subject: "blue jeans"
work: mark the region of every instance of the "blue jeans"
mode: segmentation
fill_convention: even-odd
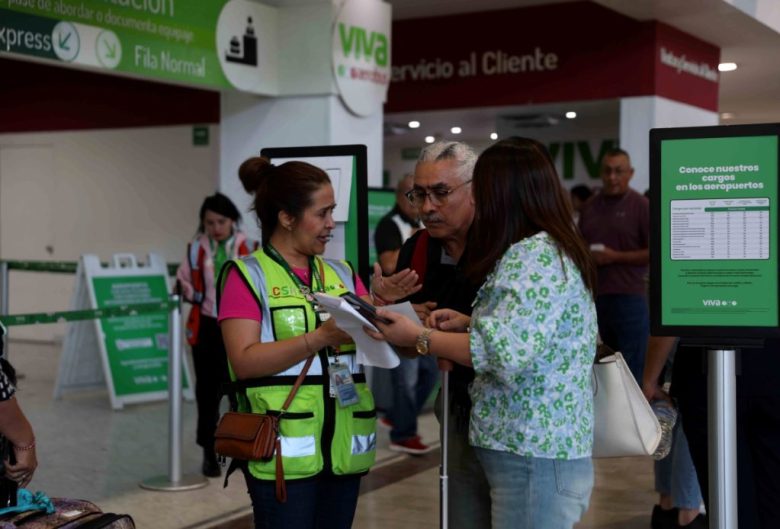
[[[255,529],[351,529],[356,508],[360,484],[360,476],[346,477],[321,476],[316,478],[301,480],[290,480],[286,481],[287,503],[279,503],[275,497],[275,481],[259,480],[245,470],[244,474],[254,513]]]
[[[649,314],[646,296],[641,295],[606,294],[597,296],[596,303],[599,333],[603,342],[616,351],[621,352],[629,368],[637,381],[641,385],[647,345],[649,334]]]
[[[587,510],[594,481],[592,458],[565,460],[527,457],[500,451],[475,447],[478,458],[486,474],[490,487],[492,518],[492,529],[571,529]]]
[[[682,426],[682,418],[680,414],[673,429],[673,445],[667,457],[654,463],[655,479],[655,490],[661,494],[668,494],[672,496],[673,506],[683,509],[698,509],[702,502],[702,498],[695,468],[690,453],[688,444]]]
[[[438,380],[438,370],[435,358],[428,356],[422,356],[417,358],[410,358],[400,357],[400,365],[390,371],[393,389],[393,407],[389,410],[388,417],[393,424],[390,437],[393,442],[403,441],[417,436],[417,418],[421,410]]]

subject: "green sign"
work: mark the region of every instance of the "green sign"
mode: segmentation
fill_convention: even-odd
[[[373,267],[373,263],[378,261],[374,239],[374,233],[379,222],[383,216],[393,209],[396,201],[394,189],[382,189],[374,188],[368,190],[368,231],[370,239],[369,242],[369,262]]]
[[[776,228],[778,224],[778,135],[741,135],[741,136],[665,139],[660,140],[660,248],[661,290],[660,323],[665,326],[773,328],[778,326],[778,249]]]
[[[275,54],[275,8],[246,0],[0,0],[0,53],[26,55],[114,72],[220,89],[233,88],[259,93],[275,93],[277,84],[275,68],[264,59]]]
[[[209,143],[209,130],[208,126],[193,126],[193,145],[198,146],[207,146]]]
[[[107,357],[116,396],[120,398],[137,394],[168,390],[168,354],[169,326],[168,313],[162,312],[100,319]],[[92,281],[97,308],[105,308],[142,303],[162,303],[168,300],[166,278],[161,275],[138,276],[93,277]],[[187,387],[187,377],[183,376],[184,387]]]

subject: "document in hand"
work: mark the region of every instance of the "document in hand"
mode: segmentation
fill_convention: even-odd
[[[344,299],[320,293],[314,293],[315,297],[320,305],[331,314],[339,328],[350,335],[353,339],[357,348],[357,362],[363,365],[385,368],[395,368],[400,362],[398,356],[387,342],[374,340],[363,331],[364,326],[377,331],[375,326],[359,313]]]

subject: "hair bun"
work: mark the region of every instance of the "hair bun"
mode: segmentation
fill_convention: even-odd
[[[261,156],[255,156],[244,161],[240,166],[238,170],[238,176],[246,192],[254,195],[268,175],[275,167],[268,158]]]

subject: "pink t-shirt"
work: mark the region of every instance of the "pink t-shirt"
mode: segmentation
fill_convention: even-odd
[[[231,268],[228,274],[222,294],[219,306],[218,321],[233,318],[254,320],[260,322],[262,321],[262,314],[259,306],[253,294],[235,268]],[[293,272],[306,284],[309,284],[309,268],[293,268]],[[360,278],[356,276],[355,295],[364,296],[369,293]]]

